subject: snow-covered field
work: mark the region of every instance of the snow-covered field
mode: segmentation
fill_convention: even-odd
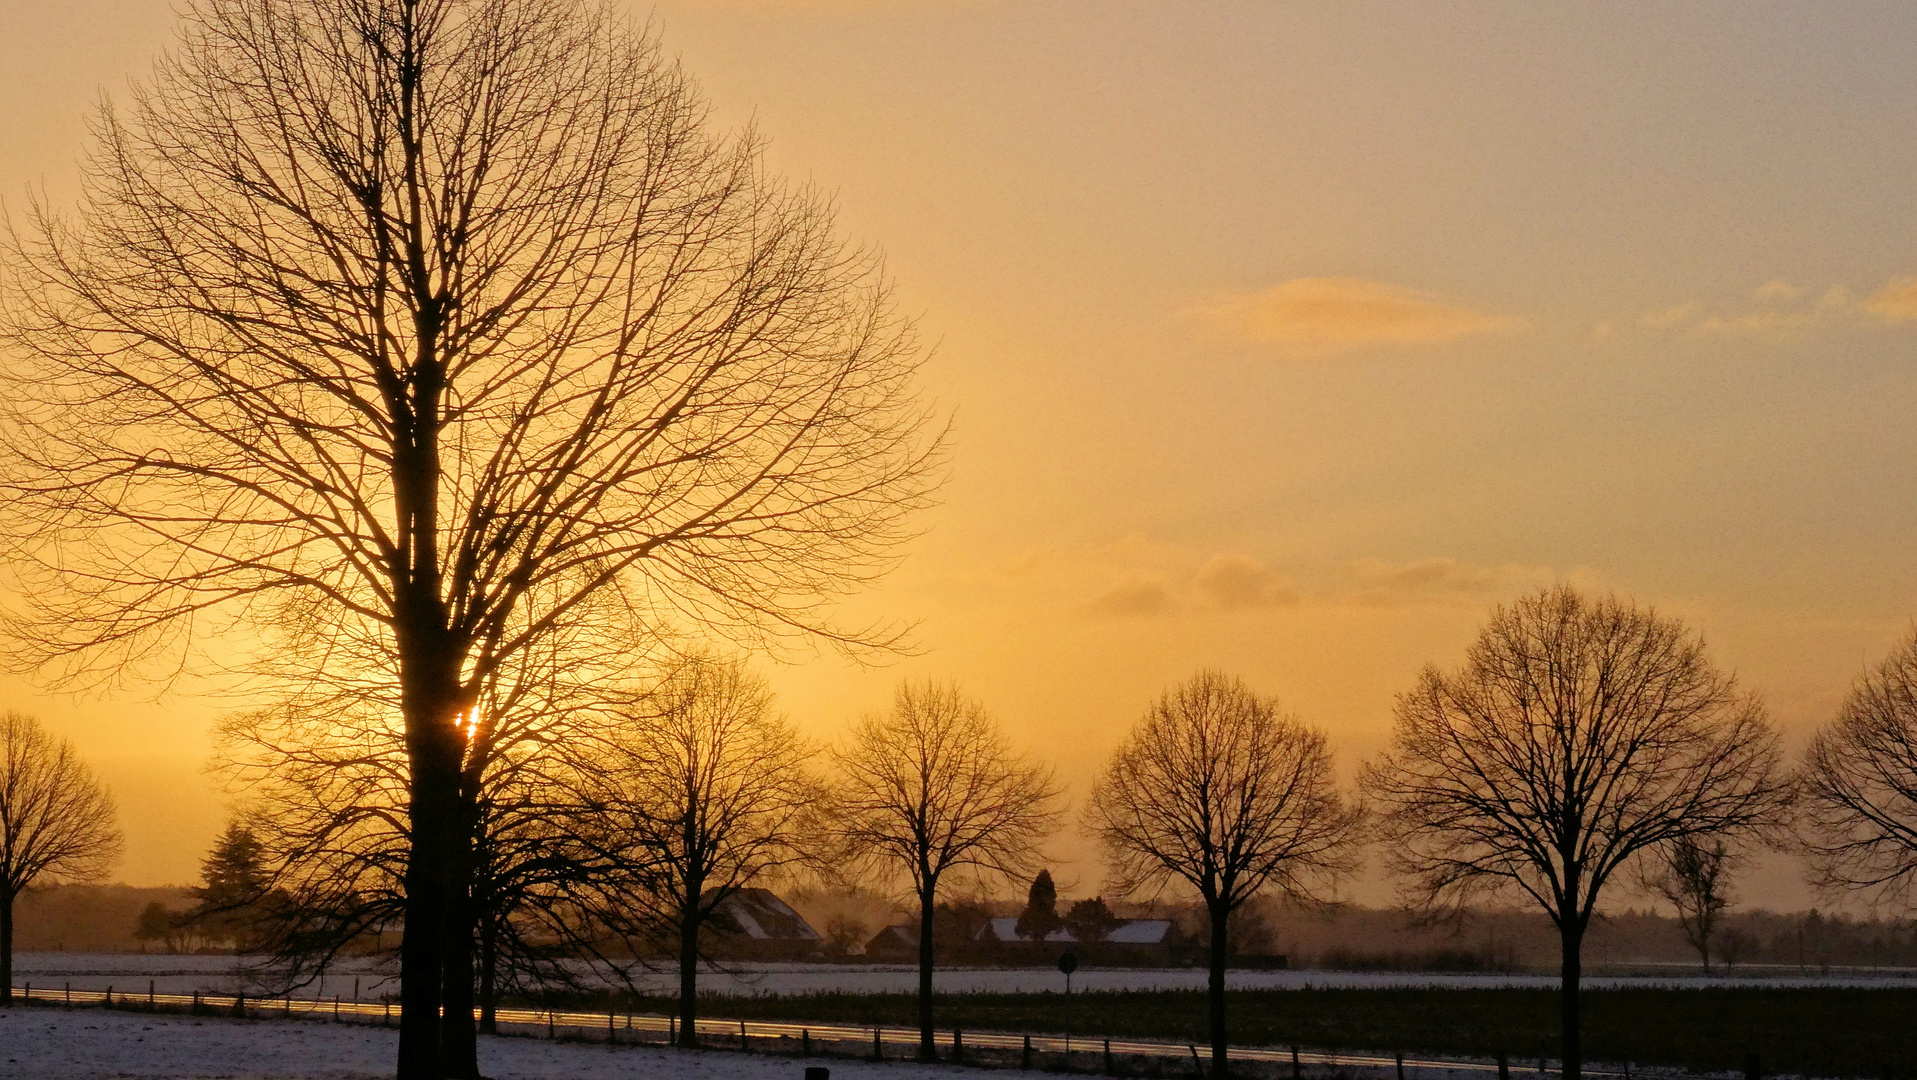
[[[15,959],[15,982],[41,987],[144,992],[150,980],[159,993],[253,993],[261,985],[235,957],[143,954],[18,953]],[[900,965],[794,964],[764,964],[702,974],[701,985],[715,993],[746,995],[839,991],[860,993],[916,991],[916,968]],[[1555,986],[1555,977],[1542,974],[1499,975],[1288,970],[1230,972],[1227,983],[1234,988]],[[1622,977],[1587,977],[1586,986],[1862,986],[1911,985],[1915,975],[1906,969],[1876,973],[1714,975],[1707,980],[1690,971]],[[1063,990],[1065,977],[1050,969],[957,969],[937,972],[934,985],[943,993],[974,991],[1003,992]],[[1162,969],[1081,969],[1073,978],[1073,990],[1202,989],[1206,972],[1196,968]],[[330,974],[324,987],[308,987],[301,996],[352,996],[356,979],[362,999],[375,999],[394,988],[390,970],[365,961],[344,965]],[[649,989],[668,994],[676,991],[677,975],[663,970],[645,980]]]
[[[0,1078],[28,1080],[107,1080],[113,1078],[193,1078],[197,1080],[350,1080],[392,1076],[398,1034],[393,1029],[296,1021],[198,1019],[187,1017],[19,1007],[0,1010]],[[482,1073],[497,1080],[746,1080],[798,1080],[803,1064],[792,1058],[526,1039],[481,1037],[480,1050]],[[832,1080],[979,1080],[979,1071],[950,1067],[895,1066],[831,1059]]]

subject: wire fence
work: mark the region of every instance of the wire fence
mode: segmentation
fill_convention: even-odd
[[[1192,1077],[1204,1078],[1209,1066],[1209,1050],[1189,1043],[942,1029],[933,1034],[942,1060],[963,1063],[974,1053],[974,1061],[1069,1071],[1118,1074],[1120,1062],[1152,1061],[1161,1075],[1167,1062],[1187,1062]],[[13,990],[30,1004],[194,1013],[265,1019],[279,1017],[390,1025],[398,1023],[401,1007],[390,1001],[233,995],[156,993],[151,982],[144,993],[24,985]],[[812,1054],[908,1060],[916,1056],[921,1034],[914,1028],[816,1023],[793,1023],[716,1019],[698,1020],[696,1028],[701,1045],[807,1056]],[[1231,1061],[1265,1063],[1282,1076],[1288,1063],[1295,1078],[1306,1068],[1392,1074],[1402,1080],[1407,1070],[1443,1072],[1519,1080],[1552,1076],[1551,1061],[1536,1060],[1536,1071],[1507,1063],[1305,1050],[1295,1047],[1232,1047],[1227,1055]],[[679,1041],[678,1017],[654,1014],[501,1007],[494,1014],[502,1032],[641,1045],[669,1045]],[[1584,1076],[1630,1079],[1632,1072],[1586,1068]]]

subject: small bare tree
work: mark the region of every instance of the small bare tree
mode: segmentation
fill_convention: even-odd
[[[445,943],[447,1008],[479,1012],[478,1029],[495,1030],[497,998],[502,991],[576,985],[570,960],[597,957],[580,916],[580,901],[597,896],[589,887],[625,865],[623,838],[611,837],[603,808],[584,795],[607,755],[609,726],[599,714],[605,698],[592,684],[608,669],[598,636],[554,633],[518,653],[484,682],[464,735],[460,767],[461,823],[471,840]],[[409,829],[407,752],[379,641],[293,638],[294,651],[277,655],[258,672],[269,686],[285,684],[273,676],[305,665],[324,674],[302,680],[280,703],[227,716],[219,726],[215,752],[233,791],[246,799],[248,824],[262,845],[262,946],[282,964],[290,987],[321,977],[342,951],[363,949],[404,918]],[[441,1045],[447,1073],[477,1070],[476,1044],[458,1028]],[[627,664],[646,644],[629,639],[617,643]]]
[[[832,756],[840,775],[835,795],[837,826],[851,867],[906,882],[919,908],[919,969],[918,1012],[921,1060],[934,1060],[934,913],[940,888],[954,877],[1023,879],[1039,867],[1038,843],[1057,829],[1061,819],[1060,794],[1050,768],[1031,763],[1010,750],[1001,731],[980,704],[965,697],[956,684],[902,683],[889,713],[861,718]]]
[[[1711,947],[1722,917],[1730,905],[1729,880],[1738,860],[1722,838],[1683,836],[1648,850],[1641,858],[1638,883],[1646,891],[1673,905],[1686,940],[1698,951],[1704,974],[1710,974]]]
[[[839,239],[828,199],[766,173],[756,135],[718,135],[691,80],[608,4],[563,0],[188,0],[178,43],[123,110],[102,111],[77,213],[38,207],[0,243],[6,423],[0,430],[0,532],[7,574],[22,596],[8,658],[56,675],[171,673],[199,633],[226,627],[253,634],[280,605],[303,604],[319,627],[383,642],[406,754],[399,1074],[408,1080],[472,1074],[469,962],[444,953],[467,902],[472,806],[461,790],[473,713],[488,679],[543,636],[595,609],[641,624],[677,620],[761,639],[798,632],[857,648],[889,645],[898,629],[832,625],[826,606],[888,567],[908,513],[929,496],[938,439],[912,389],[919,350],[892,308],[879,260]]]
[[[99,880],[119,858],[122,848],[114,802],[66,740],[49,735],[36,719],[10,710],[0,721],[0,1002],[11,1002],[13,930],[13,905],[20,894],[35,883],[86,882]]]
[[[809,767],[817,752],[775,709],[770,689],[739,662],[696,658],[686,661],[624,711],[615,751],[604,760],[604,784],[595,800],[609,813],[608,827],[632,847],[628,857],[648,894],[630,907],[661,916],[663,934],[677,950],[679,967],[679,1040],[688,1047],[697,1045],[697,975],[702,960],[701,931],[722,904],[754,881],[792,867],[816,852],[823,788]]]
[[[1229,962],[1228,925],[1233,912],[1269,886],[1289,896],[1309,898],[1320,883],[1353,867],[1362,813],[1339,799],[1325,735],[1284,712],[1272,699],[1258,697],[1240,679],[1203,671],[1154,701],[1099,775],[1086,811],[1087,826],[1099,837],[1112,871],[1112,887],[1122,895],[1156,894],[1174,882],[1199,894],[1209,917],[1208,1027],[1214,1076],[1228,1074],[1225,974]]]
[[[1844,700],[1834,720],[1815,735],[1807,748],[1800,774],[1805,795],[1806,843],[1816,883],[1828,889],[1864,889],[1884,900],[1908,900],[1917,885],[1917,634],[1916,630],[1875,669],[1863,677]]]
[[[1381,806],[1394,866],[1410,879],[1410,899],[1427,908],[1461,905],[1481,890],[1512,890],[1543,907],[1560,933],[1562,1055],[1564,1080],[1577,1080],[1581,1070],[1580,991],[1582,941],[1606,884],[1643,852],[1686,837],[1748,835],[1776,824],[1787,812],[1791,788],[1780,766],[1778,739],[1759,702],[1709,662],[1702,641],[1679,622],[1613,599],[1591,601],[1564,586],[1539,591],[1493,613],[1456,674],[1426,668],[1416,688],[1398,697],[1392,747],[1364,770],[1363,785]]]

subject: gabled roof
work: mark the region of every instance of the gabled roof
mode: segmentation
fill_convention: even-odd
[[[881,929],[866,945],[866,951],[883,950],[894,948],[917,948],[918,942],[917,930],[908,924],[892,924]]]
[[[1156,919],[1136,919],[1122,922],[1105,936],[1104,942],[1114,944],[1155,945],[1165,942],[1171,934],[1173,925],[1170,920]],[[993,918],[978,930],[976,940],[1009,943],[1031,943],[1030,939],[1022,937],[1017,933],[1017,918]],[[1062,928],[1049,933],[1043,940],[1047,944],[1077,944],[1078,938],[1071,930]]]
[[[714,913],[728,917],[737,924],[740,933],[755,941],[821,941],[821,936],[802,916],[769,890],[761,888],[746,888],[739,890],[720,902],[714,909]]]
[[[1008,917],[989,919],[975,936],[977,940],[994,940],[1002,942],[1026,942],[1031,940],[1019,935],[1017,931],[1018,918]],[[1060,928],[1046,935],[1043,941],[1054,943],[1075,943],[1078,938],[1068,929]]]
[[[1112,930],[1104,940],[1111,943],[1126,944],[1158,944],[1166,941],[1172,932],[1173,924],[1170,920],[1158,919],[1136,919],[1126,921]]]

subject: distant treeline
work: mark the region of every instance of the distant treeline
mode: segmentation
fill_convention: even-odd
[[[1349,905],[1321,911],[1258,902],[1233,929],[1232,952],[1239,960],[1283,955],[1290,967],[1344,970],[1498,971],[1553,970],[1556,962],[1557,935],[1544,916],[1520,911],[1482,911],[1433,925],[1403,911]],[[1726,914],[1719,959],[1733,966],[1790,967],[1808,972],[1851,967],[1917,967],[1917,919],[1865,919],[1815,910],[1789,913],[1757,910]],[[191,906],[187,888],[113,885],[67,885],[29,891],[16,908],[16,942],[21,951],[162,952],[165,944],[135,937],[142,911],[155,902],[174,910]],[[1588,945],[1591,962],[1601,967],[1658,964],[1696,965],[1697,957],[1673,917],[1629,909],[1596,921]],[[969,900],[946,905],[940,936],[941,961],[961,964],[976,958],[968,944],[970,933],[986,918],[1017,915],[1021,905],[1011,900]],[[872,927],[884,913],[875,896],[799,892],[787,898],[816,928],[851,919]],[[1121,916],[1173,918],[1189,938],[1201,940],[1206,916],[1198,905],[1119,905]]]

